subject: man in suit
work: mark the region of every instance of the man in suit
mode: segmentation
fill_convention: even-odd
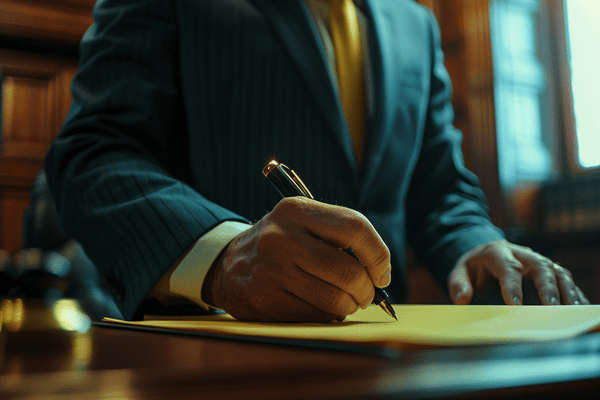
[[[94,9],[94,23],[81,42],[81,65],[72,85],[73,103],[64,126],[49,151],[44,165],[63,228],[84,247],[125,318],[134,318],[144,300],[155,296],[162,304],[191,304],[221,308],[242,319],[310,321],[332,321],[368,305],[373,296],[373,286],[387,287],[393,301],[406,301],[406,245],[410,245],[421,262],[429,267],[455,303],[470,303],[474,291],[497,280],[506,304],[522,304],[522,279],[532,278],[543,304],[588,302],[566,270],[528,249],[505,242],[502,232],[490,223],[478,181],[464,166],[460,148],[461,134],[453,128],[449,78],[444,68],[439,35],[433,15],[410,0],[365,0],[341,5],[355,14],[352,25],[360,35],[360,94],[346,95],[331,5],[341,0],[205,0],[99,0]],[[281,200],[260,171],[273,156],[296,170],[320,202],[297,198]],[[357,123],[345,99],[359,97],[362,115]],[[362,143],[356,147],[353,138],[356,125],[361,125]],[[351,247],[363,264],[338,249]]]

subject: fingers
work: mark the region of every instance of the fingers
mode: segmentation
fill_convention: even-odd
[[[453,303],[461,305],[468,304],[471,302],[473,295],[473,288],[469,276],[467,268],[464,262],[459,262],[458,266],[453,270],[449,276],[448,281],[449,294]]]
[[[576,305],[591,304],[579,287],[576,286],[573,280],[572,275],[568,270],[557,264],[553,264],[556,275],[557,284],[561,294],[560,300],[563,304]]]
[[[591,304],[583,292],[578,286],[577,289],[577,290],[579,297],[580,304],[589,305]]]
[[[290,227],[289,232],[293,232],[289,246],[294,248],[294,259],[297,266],[307,273],[341,290],[338,294],[332,295],[330,291],[321,291],[328,296],[327,300],[332,309],[324,308],[341,316],[354,312],[357,306],[365,309],[372,301],[374,294],[373,286],[385,287],[391,282],[391,269],[388,249],[372,225],[362,214],[347,208],[325,204],[309,199],[297,197],[282,200],[272,212],[275,218],[281,216],[298,225],[297,227]],[[339,249],[351,248],[359,261]],[[350,304],[341,293],[349,294],[354,302]],[[316,303],[311,298],[311,304],[323,306],[320,299]]]
[[[558,288],[556,276],[550,268],[546,266],[532,269],[533,280],[536,288],[537,288],[540,300],[545,305],[557,305],[561,304],[560,297],[560,293]]]
[[[589,304],[588,300],[579,287],[575,285],[571,273],[566,269],[528,248],[502,240],[476,247],[463,256],[450,276],[449,285],[454,285],[456,289],[449,288],[455,302],[460,299],[460,292],[461,283],[473,275],[477,276],[476,288],[479,289],[479,279],[488,273],[495,277],[500,285],[503,299],[506,304],[518,305],[523,303],[523,291],[522,287],[523,279],[532,279],[535,285],[541,302],[545,305],[572,304]],[[465,272],[461,266],[465,266]]]
[[[300,214],[288,204],[283,211],[296,217],[292,220],[297,226],[283,226],[279,224],[275,227],[271,227],[264,229],[268,233],[262,233],[259,240],[258,251],[262,254],[269,254],[277,265],[298,268],[307,274],[298,278],[302,282],[292,281],[290,287],[285,287],[291,292],[302,298],[313,295],[315,286],[321,288],[316,292],[324,294],[329,297],[329,304],[313,299],[309,299],[312,304],[331,307],[324,310],[337,310],[340,314],[353,312],[356,307],[366,308],[373,298],[374,293],[373,284],[364,266],[358,261],[335,246],[323,241],[316,237],[308,230],[304,228],[306,224],[310,224],[310,218],[303,214],[307,210],[301,210]],[[340,294],[334,295],[323,288],[321,280],[337,290]],[[269,218],[280,219],[280,210]],[[272,274],[278,275],[285,268],[279,267]],[[281,282],[287,281],[290,275],[280,277]],[[310,215],[314,217],[315,212],[309,208]],[[348,303],[347,298],[352,300],[352,304]],[[343,298],[342,293],[349,295]],[[319,218],[326,217],[322,213]],[[287,274],[292,273],[286,268]],[[300,207],[306,206],[301,203]]]
[[[283,288],[289,293],[294,295],[313,307],[335,316],[343,316],[355,313],[361,307],[349,293],[327,282],[317,279],[308,274],[303,271],[299,270],[293,279],[289,279],[283,284]],[[371,302],[369,299],[367,305]]]
[[[508,305],[523,305],[522,279],[523,265],[513,254],[507,246],[502,241],[489,243],[481,247],[476,256],[467,262],[470,264],[474,264],[476,268],[486,271],[497,279],[499,283],[503,300]]]
[[[296,296],[315,307],[331,314],[340,315],[347,315],[356,312],[360,307],[365,308],[369,305],[373,298],[374,292],[373,286],[363,266],[357,261],[340,250],[320,241],[311,238],[311,240],[291,240],[286,245],[287,262],[283,260],[279,268],[264,268],[255,272],[254,277],[262,282],[271,281],[274,288],[280,287],[287,292]]]
[[[374,284],[388,285],[389,279],[389,252],[379,236],[364,216],[351,210],[298,197],[284,199],[268,214],[246,231],[235,237],[225,248],[207,275],[205,286],[213,305],[223,309],[237,318],[247,320],[290,321],[327,321],[342,320],[362,307],[366,308],[374,297]],[[363,264],[340,249],[348,247],[356,250]]]
[[[253,245],[257,240],[252,232],[246,231],[235,238],[225,250],[216,268],[211,269],[214,273],[212,278],[206,277],[212,280],[213,303],[216,307],[221,308],[239,320],[314,322],[330,322],[341,317],[355,312],[359,307],[351,296],[342,290],[305,272],[292,263],[281,262],[279,258],[266,254],[257,254]]]
[[[373,284],[364,266],[358,261],[346,253],[326,243],[316,240],[305,240],[296,243],[303,243],[303,256],[297,258],[297,263],[298,267],[310,275],[330,284],[333,287],[342,289],[343,292],[351,296],[354,302],[353,306],[357,305],[364,309],[368,307],[372,300],[374,295],[374,291]],[[341,297],[331,298],[331,303],[336,303],[343,300]]]
[[[368,219],[358,212],[347,208],[321,203],[313,200],[302,198],[289,198],[281,201],[276,207],[277,211],[302,217],[299,223],[313,236],[336,248],[343,249],[351,248],[362,264],[369,275],[373,286],[384,287],[390,284],[391,278],[390,254],[387,247]]]
[[[557,305],[561,304],[560,290],[558,285],[556,271],[554,268],[555,264],[549,259],[540,255],[527,248],[511,244],[510,246],[514,255],[520,259],[527,267],[523,274],[532,278],[538,293],[541,302],[545,305]]]
[[[571,272],[547,258],[526,247],[510,244],[511,248],[515,255],[528,265],[528,269],[527,273],[532,276],[538,290],[539,296],[543,304],[550,305],[565,304],[570,305],[589,304],[589,301],[574,281]]]

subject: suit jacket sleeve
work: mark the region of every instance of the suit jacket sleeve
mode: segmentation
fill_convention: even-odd
[[[72,107],[63,128],[52,145],[45,161],[49,184],[57,205],[60,220],[67,234],[79,241],[99,270],[100,276],[112,292],[125,318],[132,318],[137,307],[160,278],[201,235],[225,220],[245,221],[245,219],[213,203],[186,184],[185,178],[190,158],[184,150],[187,136],[183,114],[184,109],[179,87],[178,36],[170,0],[107,0],[97,2],[94,11],[94,23],[82,40],[80,48],[80,67],[72,83]]]
[[[461,255],[476,245],[505,238],[503,232],[491,224],[489,217],[487,203],[476,176],[465,168],[461,147],[462,134],[452,126],[454,115],[450,100],[451,96],[451,88],[450,79],[443,63],[444,59],[441,44],[439,29],[433,15],[430,14],[430,35],[432,56],[429,105],[425,123],[424,136],[420,153],[412,178],[407,199],[407,230],[409,241],[420,261],[431,269],[436,279],[442,288],[447,289],[446,280],[448,275]]]

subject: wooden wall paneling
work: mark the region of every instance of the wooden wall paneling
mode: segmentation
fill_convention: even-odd
[[[29,203],[29,197],[35,176],[41,168],[41,162],[6,160],[0,159],[0,248],[8,251],[13,254],[21,249],[21,240],[22,230],[21,223],[24,211]]]
[[[0,159],[26,159],[38,161],[42,161],[48,147],[60,128],[66,114],[65,103],[70,102],[69,89],[69,82],[78,61],[46,56],[34,55],[12,51],[0,51],[0,79],[2,102],[2,135],[3,145],[0,151]]]
[[[0,120],[0,248],[15,254],[21,247],[21,223],[23,212],[27,206],[30,192],[35,176],[41,169],[44,156],[50,143],[61,127],[70,106],[70,82],[77,68],[77,60],[64,54],[76,55],[80,39],[92,22],[91,10],[96,0],[0,0]]]
[[[11,158],[42,160],[49,143],[54,122],[50,110],[51,105],[49,103],[51,96],[49,85],[49,77],[38,77],[9,75],[3,77],[2,84],[3,114],[3,146],[0,157]]]
[[[506,228],[505,203],[502,194],[499,177],[495,109],[493,65],[490,22],[490,9],[489,0],[463,0],[464,14],[463,24],[465,31],[465,64],[467,72],[468,105],[469,122],[471,128],[469,138],[474,171],[480,178],[482,187],[489,201],[491,217],[495,224],[502,228]]]
[[[77,60],[74,59],[64,63],[54,76],[51,82],[53,89],[54,96],[52,99],[55,125],[54,126],[52,138],[60,131],[65,120],[71,105],[71,101],[70,84],[77,70]]]
[[[91,10],[96,0],[0,0],[0,34],[7,36],[39,40],[55,43],[70,44],[77,44],[92,21]]]
[[[463,150],[466,166],[480,178],[482,188],[490,204],[490,212],[493,222],[500,227],[505,228],[505,206],[501,193],[498,172],[493,70],[489,16],[489,0],[435,0],[433,9],[439,22],[442,35],[442,45],[446,59],[445,63],[453,83],[453,104],[455,112],[455,126],[463,132]]]
[[[1,248],[12,254],[16,253],[22,246],[22,219],[29,202],[30,187],[26,188],[0,188],[0,238]]]
[[[77,66],[77,59],[35,54],[10,50],[0,50],[0,103],[2,107],[0,133],[1,144],[0,149],[0,248],[15,254],[21,247],[21,220],[29,201],[29,195],[35,176],[42,168],[43,159],[48,147],[62,125],[70,104],[69,85]]]

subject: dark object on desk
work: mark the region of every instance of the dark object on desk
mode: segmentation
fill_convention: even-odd
[[[39,298],[44,297],[45,293],[53,290],[63,294],[68,287],[68,283],[66,278],[71,269],[70,262],[63,256],[53,251],[43,251],[40,249],[26,249],[9,258],[0,266],[0,271],[3,280],[1,296],[12,297],[32,297]]]
[[[60,288],[65,297],[76,299],[92,320],[99,320],[103,317],[108,316],[116,318],[123,318],[112,297],[116,289],[112,293],[110,288],[104,287],[93,264],[86,255],[80,244],[66,235],[59,225],[57,212],[50,195],[43,170],[37,176],[31,194],[29,207],[26,209],[23,220],[23,245],[25,249],[22,254],[38,254],[38,257],[13,258],[16,263],[26,261],[28,271],[26,276],[20,278],[26,280],[27,284],[31,284],[30,277],[39,278],[47,272],[56,270],[55,263],[61,260],[63,265]]]

